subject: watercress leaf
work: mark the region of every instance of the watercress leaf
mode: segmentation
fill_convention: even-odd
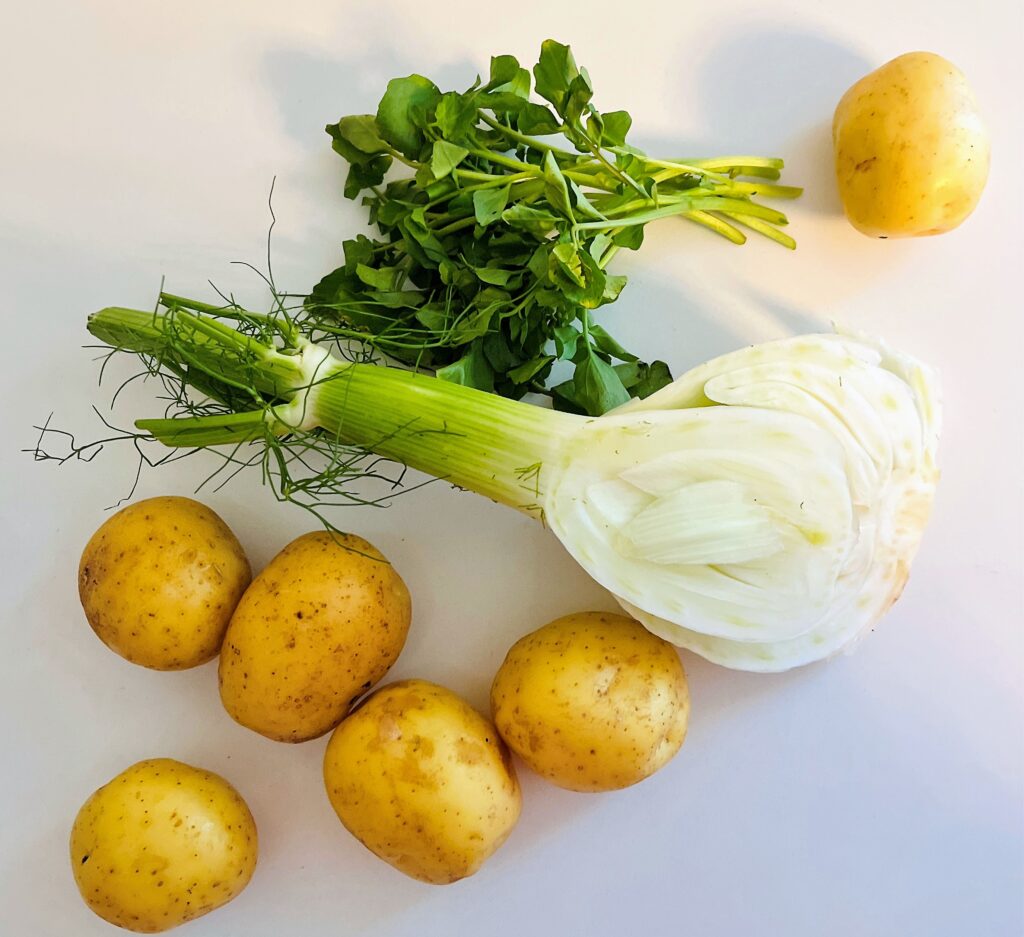
[[[533,136],[542,136],[558,133],[561,129],[561,123],[546,106],[527,101],[518,112],[516,120],[516,126],[519,132]]]
[[[580,214],[595,220],[607,220],[605,216],[590,202],[582,188],[574,180],[567,180],[574,197],[576,211]]]
[[[568,125],[582,129],[581,118],[586,111],[593,94],[593,89],[585,69],[581,69],[577,75],[571,81],[563,107],[559,109]]]
[[[441,179],[449,175],[452,171],[468,154],[468,149],[443,139],[434,140],[430,164],[430,169],[436,179]]]
[[[354,162],[350,164],[344,187],[344,194],[346,198],[355,199],[361,191],[381,184],[387,171],[391,167],[392,159],[391,155],[379,155],[364,163]]]
[[[509,292],[498,287],[488,285],[477,294],[476,299],[477,304],[488,309],[492,313],[497,312],[500,306],[507,306],[511,298]]]
[[[439,369],[435,372],[436,376],[444,380],[490,392],[494,385],[494,372],[487,360],[480,341],[474,341],[463,356],[451,364]]]
[[[518,60],[514,55],[505,55],[491,56],[488,87],[495,87],[512,82],[516,79],[521,68]]]
[[[437,333],[446,332],[450,319],[447,309],[439,303],[428,303],[415,312],[415,318],[430,331]]]
[[[642,368],[648,367],[637,360],[614,365],[613,367],[622,382],[624,387],[629,390],[639,382]]]
[[[502,211],[501,219],[511,226],[528,229],[541,236],[545,236],[554,229],[559,219],[549,211],[534,208],[521,202],[518,202]]]
[[[408,247],[408,239],[412,239],[423,251],[429,259],[435,265],[448,258],[448,253],[441,242],[428,225],[425,218],[424,210],[422,206],[413,209],[398,225],[406,237]]]
[[[623,172],[635,179],[642,179],[646,177],[647,173],[646,163],[642,153],[635,152],[616,153],[616,166]]]
[[[620,378],[611,365],[596,354],[590,353],[576,366],[573,378],[574,399],[589,415],[598,416],[628,401],[630,397]]]
[[[467,344],[485,335],[489,332],[495,310],[493,304],[483,308],[475,308],[470,312],[462,316],[453,323],[450,332],[450,340],[455,344],[460,345]]]
[[[601,304],[607,277],[586,249],[577,250],[570,244],[558,244],[551,251],[548,271],[551,282],[561,290],[569,300],[587,309],[593,309]]]
[[[345,118],[335,124],[329,124],[325,128],[332,141],[332,149],[340,155],[351,164],[361,164],[369,161],[373,154],[364,151],[350,141],[341,129],[341,125]]]
[[[367,285],[377,290],[387,292],[395,291],[404,277],[403,271],[394,267],[371,267],[362,263],[357,263],[355,272],[359,279]]]
[[[605,253],[612,244],[612,237],[605,232],[601,232],[592,238],[589,244],[589,251],[596,262],[600,263]]]
[[[386,91],[379,104],[376,118],[381,137],[409,158],[417,158],[426,139],[422,129],[426,123],[428,110],[439,101],[440,92],[433,82],[422,76],[414,74],[403,78],[396,78],[389,81]]]
[[[500,331],[491,331],[483,338],[482,345],[488,362],[497,374],[505,375],[518,364],[519,360],[515,355],[509,345],[507,336]]]
[[[422,292],[414,290],[397,290],[393,291],[380,291],[369,294],[373,301],[379,305],[394,309],[401,308],[414,307],[425,302],[426,298]]]
[[[552,356],[546,355],[533,358],[514,368],[508,371],[508,376],[514,383],[521,384],[527,383],[552,363],[556,359]]]
[[[506,185],[497,188],[477,189],[472,195],[474,213],[477,223],[483,226],[489,225],[500,219],[504,210],[507,205],[510,192],[510,186]]]
[[[657,360],[649,364],[641,363],[638,379],[629,389],[632,396],[643,399],[672,382],[673,378],[668,366],[664,361]]]
[[[342,247],[345,258],[345,269],[350,272],[354,272],[358,264],[368,265],[372,263],[374,255],[373,242],[364,235],[358,235],[355,239],[344,240]]]
[[[573,379],[567,381],[557,385],[550,390],[553,408],[559,411],[581,414],[586,414],[588,410],[578,401]]]
[[[600,145],[603,137],[603,131],[604,125],[602,115],[595,109],[591,108],[591,112],[587,120],[587,133],[594,143]]]
[[[567,99],[571,83],[580,74],[569,46],[548,39],[543,42],[538,62],[534,67],[535,87],[538,94],[553,104],[558,112],[564,116],[563,107]]]
[[[464,142],[471,136],[477,122],[478,111],[474,96],[463,95],[453,92],[448,92],[442,95],[436,106],[435,115],[436,126],[447,140]]]
[[[411,211],[410,206],[403,202],[396,199],[390,198],[380,203],[377,213],[377,220],[380,225],[386,227],[394,227]]]
[[[510,281],[518,276],[518,272],[513,270],[490,266],[480,266],[473,269],[479,279],[484,283],[497,286],[504,287],[509,285]]]
[[[547,309],[560,309],[564,307],[566,303],[566,297],[558,288],[551,288],[549,289],[540,289],[532,294],[535,303],[540,307]]]
[[[569,220],[574,221],[573,209],[566,180],[552,152],[546,150],[543,165],[545,184],[545,194],[550,205],[557,211]]]
[[[528,99],[530,95],[532,83],[532,77],[529,70],[521,67],[510,81],[496,89],[501,91],[510,93],[524,99]]]
[[[604,353],[623,362],[636,362],[638,358],[624,349],[602,326],[595,324],[589,324],[589,334],[595,348]]]
[[[627,111],[619,111],[607,112],[602,115],[603,123],[601,142],[606,146],[621,147],[625,145],[625,138],[631,126],[631,116]]]
[[[414,175],[414,179],[417,186],[425,188],[437,180],[429,163],[425,163],[418,168]]]
[[[478,95],[477,103],[480,108],[489,109],[499,115],[517,114],[529,103],[521,97],[510,92],[493,91]]]
[[[571,325],[557,327],[553,330],[555,346],[558,358],[564,360],[571,360],[576,353],[577,343],[581,334],[578,329]]]
[[[629,249],[636,250],[642,245],[644,234],[644,226],[638,224],[625,227],[614,235],[612,239],[617,246]]]
[[[342,118],[336,126],[338,138],[345,140],[361,152],[369,155],[387,152],[387,145],[381,137],[374,115],[350,115]]]
[[[548,260],[548,272],[552,282],[565,292],[571,298],[575,299],[576,294],[586,285],[583,265],[578,251],[569,243],[558,243],[550,250]]]
[[[622,290],[628,281],[627,277],[623,275],[614,275],[606,273],[606,278],[604,291],[602,297],[601,306],[616,301]]]
[[[547,277],[548,265],[548,255],[552,247],[547,243],[542,243],[533,251],[527,264],[527,268],[536,280],[545,280]]]
[[[351,274],[345,267],[340,267],[326,275],[313,287],[305,301],[304,305],[308,308],[315,308],[336,303],[339,292],[344,286],[350,282]]]

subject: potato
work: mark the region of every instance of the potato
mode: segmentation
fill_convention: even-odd
[[[493,725],[452,691],[422,680],[406,680],[384,687],[368,698],[333,732],[324,757],[324,779],[330,801],[344,826],[375,854],[405,874],[427,883],[446,884],[474,874],[505,840],[520,817],[521,791],[511,760]]]
[[[108,922],[136,932],[149,933],[167,930],[211,911],[236,897],[250,881],[258,857],[257,828],[246,804],[234,788],[219,775],[167,758],[138,761],[94,793],[83,805],[74,821],[70,842],[71,867],[81,895],[91,910]]]
[[[492,716],[504,741],[537,773],[561,787],[584,792],[607,791],[635,784],[662,768],[680,749],[686,734],[689,712],[688,684],[676,649],[624,615],[586,612],[564,616],[521,638],[509,651],[494,680],[491,693]]]
[[[133,663],[160,670],[180,670],[203,664],[217,655],[232,612],[251,579],[251,568],[238,540],[219,516],[206,506],[188,498],[168,496],[144,500],[118,511],[95,532],[82,554],[79,569],[79,593],[84,612],[95,633],[108,647]]]
[[[897,57],[852,85],[838,104],[833,120],[833,139],[839,191],[847,217],[857,230],[874,237],[907,237],[938,234],[955,228],[975,209],[987,181],[990,154],[989,139],[974,96],[962,73],[948,61],[934,53],[914,52]]]
[[[273,740],[303,742],[329,732],[344,716],[355,699],[379,681],[396,660],[405,643],[411,618],[411,599],[403,580],[379,551],[360,537],[318,531],[299,537],[282,550],[256,578],[234,611],[226,634],[219,667],[220,695],[227,712],[239,723]]]

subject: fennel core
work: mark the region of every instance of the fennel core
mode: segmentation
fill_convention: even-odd
[[[238,447],[262,441],[273,451],[288,447],[290,440],[316,433],[333,445],[358,447],[542,518],[543,465],[557,456],[559,438],[581,417],[533,406],[411,371],[340,359],[304,338],[283,319],[246,313],[247,319],[260,321],[261,334],[247,334],[201,314],[173,306],[159,314],[111,306],[89,317],[89,333],[116,349],[143,355],[234,412],[137,420],[137,428],[165,445],[179,448]]]

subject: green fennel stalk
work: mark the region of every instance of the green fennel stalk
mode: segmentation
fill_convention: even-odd
[[[307,437],[314,433],[326,446],[355,447],[422,471],[521,510],[537,512],[543,464],[554,456],[561,431],[578,418],[405,370],[339,359],[303,338],[288,323],[275,317],[245,314],[247,321],[260,325],[262,334],[246,334],[208,316],[181,307],[179,297],[165,297],[169,309],[158,313],[111,307],[90,316],[88,327],[93,336],[118,349],[148,356],[161,368],[180,376],[189,386],[224,404],[222,412],[138,420],[137,427],[163,444],[177,448],[236,447],[262,441],[273,455],[308,445]]]

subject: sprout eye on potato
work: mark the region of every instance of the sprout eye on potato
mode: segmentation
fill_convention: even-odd
[[[219,665],[220,696],[228,713],[239,723],[271,739],[295,743],[315,738],[331,730],[346,714],[353,700],[377,683],[394,663],[405,643],[411,618],[411,600],[404,582],[386,558],[368,542],[356,536],[319,531],[299,537],[283,549],[255,579],[236,607],[226,634]]]
[[[629,618],[614,614],[587,612],[562,617],[519,640],[508,653],[495,678],[491,693],[492,716],[504,740],[534,771],[559,786],[576,791],[608,791],[636,784],[661,768],[678,752],[686,735],[689,711],[688,683],[676,649]]]
[[[910,237],[943,233],[960,225],[977,205],[987,180],[990,154],[989,138],[973,93],[962,73],[946,59],[932,53],[914,52],[897,57],[860,80],[849,89],[838,104],[833,120],[833,138],[838,186],[846,215],[856,229],[873,237]]]
[[[251,579],[250,565],[237,538],[218,515],[200,502],[181,497],[159,497],[141,501],[117,512],[96,531],[83,552],[79,567],[79,595],[87,618],[95,633],[107,646],[131,662],[159,670],[179,670],[197,666],[216,657],[233,610]]]
[[[81,808],[75,820],[70,838],[70,859],[76,883],[87,906],[106,921],[129,930],[145,933],[164,931],[205,914],[233,899],[245,888],[254,871],[258,851],[257,830],[252,815],[238,792],[219,775],[166,758],[143,760],[124,771],[94,793]]]
[[[452,691],[422,680],[405,680],[377,690],[338,726],[331,738],[324,757],[324,780],[331,803],[343,825],[376,855],[409,876],[428,883],[447,884],[473,874],[506,839],[519,818],[522,797],[510,756],[492,724]]]

